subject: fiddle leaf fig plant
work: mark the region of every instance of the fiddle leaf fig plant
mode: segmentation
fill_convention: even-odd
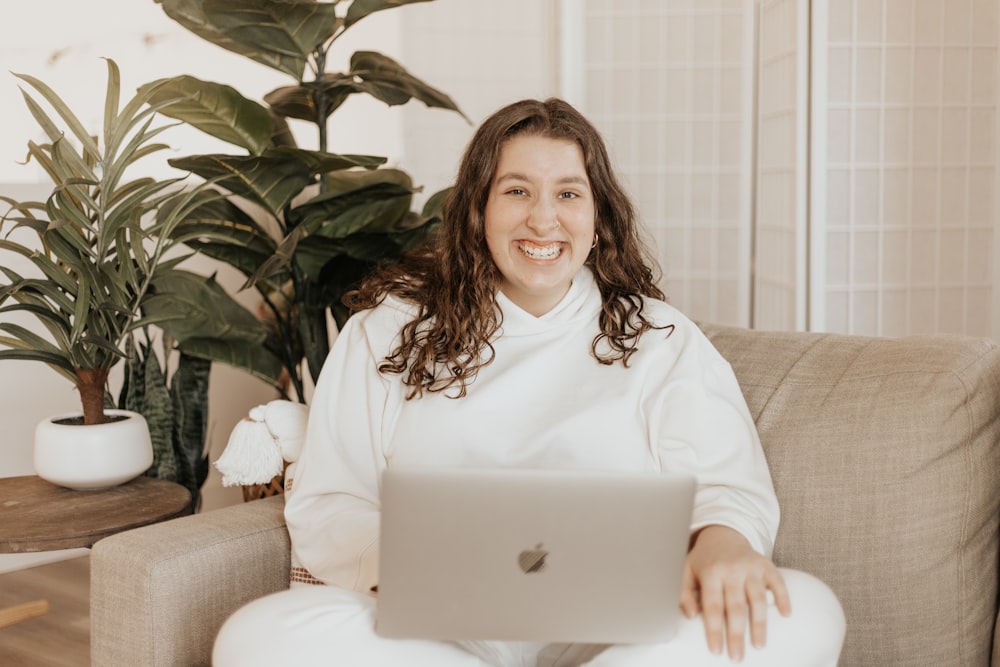
[[[105,423],[109,371],[127,356],[125,346],[142,318],[142,307],[159,276],[175,270],[180,257],[168,257],[176,227],[204,200],[206,192],[178,187],[181,179],[130,178],[135,163],[168,147],[155,140],[167,126],[153,127],[153,119],[164,103],[150,105],[158,87],[148,87],[121,106],[119,67],[108,59],[102,134],[94,137],[60,97],[46,83],[26,74],[14,75],[48,103],[49,110],[23,87],[21,92],[32,115],[47,138],[47,143],[28,142],[28,159],[37,162],[52,181],[52,190],[46,201],[20,201],[0,195],[9,208],[0,220],[0,252],[21,256],[20,262],[33,268],[31,275],[21,275],[8,260],[0,263],[0,359],[23,359],[43,362],[75,384],[81,400],[84,424]],[[48,336],[19,324],[14,314],[32,316]]]
[[[337,40],[355,23],[376,12],[428,0],[157,0],[168,17],[205,40],[288,76],[290,83],[264,95],[262,103],[247,98],[231,86],[185,75],[156,81],[139,89],[154,102],[171,102],[162,112],[233,146],[236,153],[195,155],[169,160],[170,164],[201,176],[213,185],[195,198],[200,206],[182,206],[179,224],[161,227],[172,239],[237,269],[260,295],[266,311],[259,317],[270,333],[252,352],[236,341],[221,347],[217,338],[179,329],[183,321],[170,318],[170,303],[149,311],[150,318],[163,317],[163,325],[186,353],[244,368],[304,402],[307,377],[316,378],[329,350],[328,312],[339,327],[349,316],[340,298],[380,263],[397,261],[403,252],[427,240],[439,220],[444,192],[431,196],[420,212],[411,210],[415,188],[408,173],[385,166],[385,157],[329,153],[330,116],[353,94],[368,95],[390,106],[414,100],[462,114],[447,95],[418,79],[392,58],[372,51],[356,52],[343,72],[327,72],[328,57]],[[299,121],[311,126],[317,140],[313,148],[299,148],[290,128]]]

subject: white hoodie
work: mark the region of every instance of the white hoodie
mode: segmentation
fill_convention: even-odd
[[[688,472],[699,480],[691,531],[715,523],[739,530],[757,551],[770,556],[779,520],[778,505],[757,433],[731,368],[692,321],[665,302],[646,299],[644,313],[652,322],[674,328],[646,331],[628,365],[601,365],[590,353],[602,304],[593,276],[586,267],[578,273],[567,295],[554,309],[539,318],[525,312],[500,293],[496,299],[503,316],[502,330],[493,342],[496,358],[481,370],[463,398],[425,392],[422,398],[405,401],[406,388],[398,375],[381,375],[376,366],[392,351],[401,327],[413,317],[414,307],[391,297],[378,307],[358,313],[349,320],[335,342],[320,377],[311,404],[307,435],[285,511],[295,557],[311,574],[325,583],[365,592],[377,583],[379,487],[382,470],[397,463],[446,466]]]

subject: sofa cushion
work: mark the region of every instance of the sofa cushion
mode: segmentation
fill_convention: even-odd
[[[734,368],[758,427],[783,513],[773,558],[779,565],[809,571],[827,582],[838,595],[847,614],[848,628],[841,665],[988,665],[996,615],[998,556],[998,473],[1000,469],[1000,352],[989,340],[942,336],[890,339],[822,334],[766,333],[716,326],[702,327]]]

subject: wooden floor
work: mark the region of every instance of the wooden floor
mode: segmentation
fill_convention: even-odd
[[[89,646],[89,556],[83,556],[26,569],[0,574],[0,610],[44,599],[48,601],[49,611],[43,615],[0,628],[0,665],[23,667],[85,667],[90,665]]]

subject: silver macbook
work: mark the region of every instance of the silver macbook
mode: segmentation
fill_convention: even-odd
[[[676,633],[680,617],[679,596],[689,535],[695,484],[693,477],[646,474],[393,467],[383,473],[380,551],[376,630],[381,636],[449,640],[469,639],[601,643],[637,643],[666,641]]]

